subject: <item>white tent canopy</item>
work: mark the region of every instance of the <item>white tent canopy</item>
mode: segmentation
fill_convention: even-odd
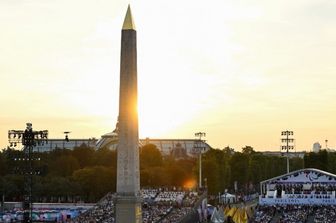
[[[225,193],[221,195],[221,202],[228,203],[232,203],[236,202],[236,196],[232,194],[228,193]]]
[[[261,195],[259,198],[259,203],[266,205],[274,205],[279,204],[283,205],[288,204],[321,205],[336,205],[336,175],[318,169],[310,168],[297,170],[263,181],[260,184]]]

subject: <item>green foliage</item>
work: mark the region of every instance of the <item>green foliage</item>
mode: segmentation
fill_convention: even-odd
[[[94,165],[100,165],[114,168],[115,170],[117,166],[117,161],[116,163],[117,157],[117,152],[115,151],[113,151],[107,148],[101,148],[95,152],[95,158]]]
[[[86,196],[86,200],[92,202],[96,201],[110,191],[115,191],[115,185],[116,171],[110,168],[101,166],[96,166],[92,167],[88,167],[78,170],[73,173],[73,181],[78,182],[83,194]]]
[[[242,148],[242,153],[244,154],[248,154],[248,155],[256,152],[254,151],[253,147],[249,146],[246,146]]]
[[[173,186],[183,187],[188,180],[194,180],[193,168],[195,165],[195,160],[190,158],[176,160],[171,156],[163,157],[160,151],[153,144],[149,144],[144,146],[140,150],[140,161],[141,175],[140,180],[143,187]]]
[[[79,147],[74,148],[73,152],[72,150],[72,155],[77,159],[81,168],[88,167],[86,166],[91,166],[94,164],[94,160],[93,158],[95,154],[95,150],[92,148],[88,147],[84,144]]]
[[[141,168],[146,168],[163,166],[162,165],[163,160],[161,152],[159,151],[155,145],[151,144],[148,144],[140,148],[140,158]]]
[[[46,202],[53,202],[73,200],[74,197],[86,201],[96,201],[109,191],[115,191],[116,173],[116,152],[104,148],[97,151],[84,145],[82,145],[73,150],[61,149],[56,149],[48,153],[35,153],[34,155],[42,159],[33,165],[38,166],[41,171],[41,175],[33,178],[34,195],[36,200]],[[6,149],[0,153],[0,185],[0,191],[5,194],[6,200],[12,201],[17,200],[22,200],[23,190],[23,175],[13,175],[14,169],[20,166],[20,161],[14,161],[14,157],[23,157],[23,152],[18,150]]]
[[[34,195],[36,200],[43,202],[50,202],[82,200],[92,202],[96,201],[109,192],[115,192],[116,188],[117,162],[117,152],[104,148],[97,150],[81,145],[73,150],[61,149],[56,149],[48,153],[34,154],[42,159],[35,165],[39,166],[42,174],[38,177],[34,177]],[[190,159],[176,160],[171,157],[163,158],[160,152],[155,145],[146,145],[140,149],[141,185],[146,187],[167,186],[183,186],[187,180],[194,179],[193,169],[195,166],[195,159]],[[19,164],[13,162],[15,157],[23,157],[23,152],[9,149],[4,149],[0,155],[0,192],[4,193],[7,201],[22,200],[23,190],[23,176],[17,175],[13,175],[14,169]]]
[[[0,176],[4,176],[7,172],[8,171],[7,168],[6,159],[4,153],[0,153]]]
[[[58,157],[54,160],[50,161],[49,168],[49,174],[51,175],[64,177],[71,176],[73,172],[79,169],[80,167],[78,159],[75,158],[71,155],[63,155],[59,157]]]
[[[95,202],[108,192],[114,192],[116,188],[117,164],[117,152],[104,148],[97,150],[82,145],[74,150],[57,149],[49,153],[41,153],[37,155],[42,158],[39,164],[42,174],[34,178],[34,195],[37,200],[42,202],[75,201],[81,200]],[[239,191],[250,192],[258,190],[260,181],[286,173],[286,157],[267,156],[255,151],[249,146],[242,148],[242,152],[235,152],[230,146],[223,149],[212,149],[202,155],[202,171],[203,179],[206,178],[209,194],[218,194],[226,189],[233,190],[235,181],[237,181]],[[150,144],[140,148],[140,179],[142,187],[162,187],[169,186],[182,187],[187,185],[195,187],[198,181],[199,157],[176,159],[172,156],[162,156],[156,146]],[[14,168],[17,163],[13,162],[14,157],[23,157],[22,151],[7,149],[0,152],[0,192],[5,195],[6,201],[22,200],[23,188],[23,177],[19,175],[14,175]],[[325,150],[318,153],[307,153],[304,158],[290,158],[291,171],[308,167],[321,169],[336,174],[336,153],[329,153]]]
[[[1,189],[6,199],[10,198],[17,199],[22,195],[23,185],[23,178],[18,176],[12,175],[7,175],[3,177],[2,176],[0,183],[1,181]]]
[[[234,152],[233,148],[227,147],[222,150],[216,149],[210,150],[202,156],[203,164],[203,178],[207,178],[208,190],[210,194],[218,194],[218,192],[223,193],[225,189],[234,190],[234,182],[236,181],[238,186],[238,190],[244,192],[251,192],[259,190],[259,182],[282,174],[286,173],[286,157],[267,156],[255,151],[251,146],[245,146],[242,150],[242,152]],[[291,171],[303,168],[303,159],[299,158],[290,158],[291,167]]]
[[[306,154],[304,158],[304,164],[305,168],[315,168],[327,171],[328,171],[330,167],[331,171],[332,169],[330,166],[328,169],[328,161],[332,161],[329,163],[332,163],[333,158],[332,160],[333,155],[329,155],[327,151],[325,150],[321,150],[317,153],[311,152]],[[330,160],[328,160],[328,157],[330,157]]]

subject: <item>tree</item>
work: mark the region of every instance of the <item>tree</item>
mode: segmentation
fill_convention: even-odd
[[[61,177],[71,176],[74,171],[79,169],[80,167],[79,163],[77,159],[70,155],[64,155],[57,158],[53,161],[51,163],[49,167],[49,174],[57,176],[63,176]]]
[[[99,149],[95,152],[95,162],[94,160],[95,165],[99,166],[114,167],[116,170],[117,164],[117,152],[113,150],[111,150],[106,147]]]
[[[146,168],[157,167],[162,166],[163,158],[162,160],[162,155],[161,153],[154,144],[148,144],[140,148],[140,167],[142,168]]]
[[[183,187],[184,183],[185,183],[186,175],[185,171],[178,166],[176,165],[168,165],[162,170],[165,172],[164,176],[166,176],[165,179],[165,184],[168,186],[172,186]]]
[[[229,147],[228,145],[227,147],[223,148],[223,151],[225,155],[229,156],[233,155],[235,151],[234,150],[234,149]]]
[[[219,187],[219,181],[221,176],[219,174],[219,167],[220,169],[218,162],[214,162],[214,160],[212,159],[205,159],[203,163],[203,172],[202,170],[203,175],[202,180],[206,178],[207,180],[207,184],[208,190],[210,194],[216,194],[222,190]]]
[[[249,159],[247,176],[248,180],[248,182],[252,182],[255,185],[259,183],[261,181],[268,178],[265,178],[265,175],[263,170],[265,167],[265,159],[266,157],[259,153],[258,153],[251,155]]]
[[[232,186],[234,182],[237,181],[239,187],[242,188],[242,186],[245,186],[248,181],[248,175],[247,175],[249,164],[249,159],[248,155],[238,152],[236,152],[232,157],[230,161],[231,171],[231,180]]]
[[[294,157],[290,159],[291,169],[291,171],[300,170],[298,169],[303,169],[304,167],[304,160],[302,158],[296,157]],[[328,156],[329,158],[329,153]],[[329,161],[328,162],[329,164]]]
[[[336,174],[336,153],[334,152],[329,152],[328,155],[328,172],[335,174]]]
[[[305,154],[304,159],[304,167],[307,168],[313,168],[322,169],[320,170],[328,171],[328,152],[325,150],[321,150],[317,153],[312,152]]]
[[[140,176],[141,186],[144,187],[157,187],[170,185],[169,178],[169,176],[167,176],[167,172],[168,172],[165,168],[161,167],[154,167],[150,168],[143,168],[140,173],[141,177]]]
[[[106,167],[100,166],[93,167],[87,167],[83,169],[78,170],[73,173],[73,177],[74,181],[78,183],[81,189],[82,194],[86,199],[86,201],[95,202],[107,193],[115,191],[116,181],[116,173],[114,169]]]
[[[2,185],[1,187],[6,200],[9,201],[18,201],[22,199],[23,191],[23,177],[21,176],[11,175],[7,175],[2,178]]]
[[[87,144],[82,144],[81,146],[77,147],[74,148],[72,152],[73,157],[75,157],[78,161],[81,168],[92,166],[94,163],[94,157],[95,151],[94,149],[87,146],[85,145]]]
[[[0,176],[4,176],[8,171],[5,157],[3,153],[0,153]]]
[[[250,146],[246,146],[242,148],[242,153],[245,154],[246,154],[248,155],[256,152],[254,150],[253,147]]]

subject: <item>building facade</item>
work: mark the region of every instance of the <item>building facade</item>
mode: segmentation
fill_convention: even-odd
[[[72,150],[76,147],[78,147],[82,145],[85,145],[92,148],[95,148],[98,140],[94,138],[89,138],[87,139],[67,139],[69,140],[63,139],[47,139],[49,140],[45,143],[36,145],[33,150],[36,152],[48,152],[52,151],[56,149],[68,149]]]
[[[211,146],[205,142],[197,139],[156,139],[146,138],[144,139],[139,139],[139,147],[149,144],[154,144],[160,151],[164,155],[170,155],[179,151],[180,154],[186,153],[187,156],[195,156],[199,154],[199,151],[203,153],[211,149]],[[118,141],[118,136],[117,131],[113,131],[113,132],[105,134],[101,138],[97,143],[96,147],[97,149],[101,148],[106,147],[112,150],[117,149]]]

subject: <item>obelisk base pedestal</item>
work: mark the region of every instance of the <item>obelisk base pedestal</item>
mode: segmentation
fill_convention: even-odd
[[[142,221],[141,202],[141,198],[133,196],[118,196],[115,200],[116,208],[115,206],[116,219],[116,223],[141,223]]]

